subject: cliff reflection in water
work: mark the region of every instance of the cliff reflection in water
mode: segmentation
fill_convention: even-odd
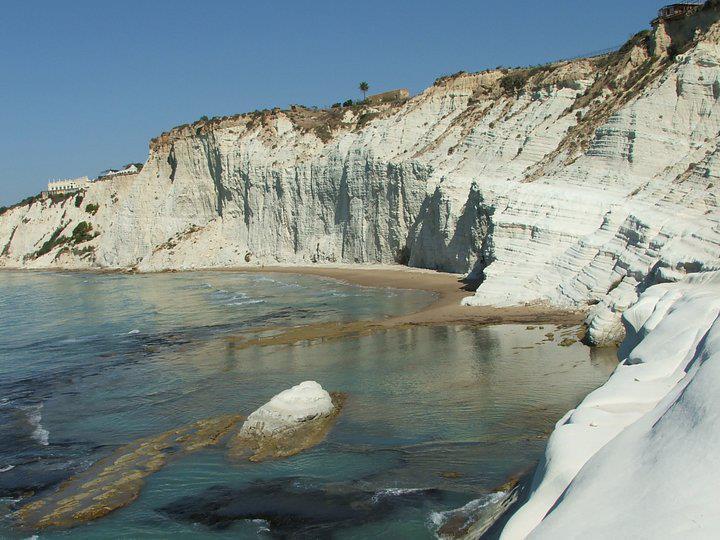
[[[343,413],[323,443],[291,458],[251,465],[228,463],[225,449],[212,446],[173,461],[149,477],[135,503],[83,527],[83,534],[90,538],[178,536],[257,537],[258,530],[282,519],[285,506],[295,512],[293,492],[282,496],[283,508],[243,507],[236,516],[255,516],[264,523],[232,518],[224,528],[192,524],[187,518],[188,501],[213,488],[219,493],[250,494],[269,486],[281,492],[290,480],[307,489],[330,494],[335,508],[369,496],[399,497],[370,520],[361,511],[342,524],[316,516],[303,517],[342,537],[397,536],[430,537],[428,514],[459,507],[485,493],[540,457],[551,425],[609,374],[613,363],[591,358],[590,350],[579,344],[559,348],[558,342],[576,330],[519,326],[473,327],[416,327],[385,331],[358,338],[247,348],[235,347],[237,336],[251,328],[367,318],[416,310],[428,302],[427,294],[359,288],[310,277],[208,273],[144,275],[28,274],[8,273],[0,285],[0,306],[6,323],[0,330],[0,470],[0,497],[27,502],[30,491],[46,492],[126,444],[206,418],[251,411],[282,390],[309,378],[348,395]],[[3,538],[24,538],[6,518],[0,528]],[[42,538],[60,535],[49,529]],[[544,334],[555,333],[552,343]]]

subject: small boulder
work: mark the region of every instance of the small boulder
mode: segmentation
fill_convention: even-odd
[[[343,405],[345,396],[338,393],[328,393],[321,385],[314,381],[306,381],[278,394],[250,415],[230,444],[229,453],[233,459],[247,457],[252,461],[260,461],[270,458],[288,457],[317,444],[322,441],[332,426]]]
[[[331,396],[320,384],[314,381],[305,381],[276,395],[268,402],[252,413],[244,423],[241,429],[241,434],[249,436],[272,436],[284,430],[296,428],[300,423],[331,414],[334,408]]]

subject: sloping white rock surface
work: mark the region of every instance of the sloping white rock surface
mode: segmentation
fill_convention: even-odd
[[[305,381],[276,395],[268,402],[249,415],[241,429],[240,434],[248,436],[273,436],[286,430],[293,429],[304,422],[333,414],[334,406],[330,394],[318,383],[314,381]]]
[[[559,421],[549,441],[544,458],[536,472],[529,501],[510,519],[502,534],[504,539],[537,538],[619,538],[717,538],[720,534],[720,516],[716,504],[720,483],[720,311],[720,272],[694,274],[680,283],[657,285],[648,289],[624,316],[628,336],[622,347],[623,361],[606,384],[591,394],[576,408]]]

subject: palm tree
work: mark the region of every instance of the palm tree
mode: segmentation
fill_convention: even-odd
[[[364,81],[359,84],[359,88],[363,93],[363,100],[367,99],[366,98],[366,93],[369,89],[369,86],[367,82]]]

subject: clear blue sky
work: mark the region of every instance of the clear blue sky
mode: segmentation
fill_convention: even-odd
[[[130,162],[146,160],[148,139],[176,125],[198,119],[201,115],[216,116],[296,103],[322,106],[358,96],[357,83],[367,79],[372,93],[403,86],[416,93],[431,84],[436,77],[461,70],[475,71],[491,67],[535,64],[616,46],[646,26],[663,2],[650,0],[444,0],[369,0],[350,2],[322,0],[126,0],[108,3],[96,0],[4,0],[0,20],[0,206],[41,191],[48,178],[89,175]]]

